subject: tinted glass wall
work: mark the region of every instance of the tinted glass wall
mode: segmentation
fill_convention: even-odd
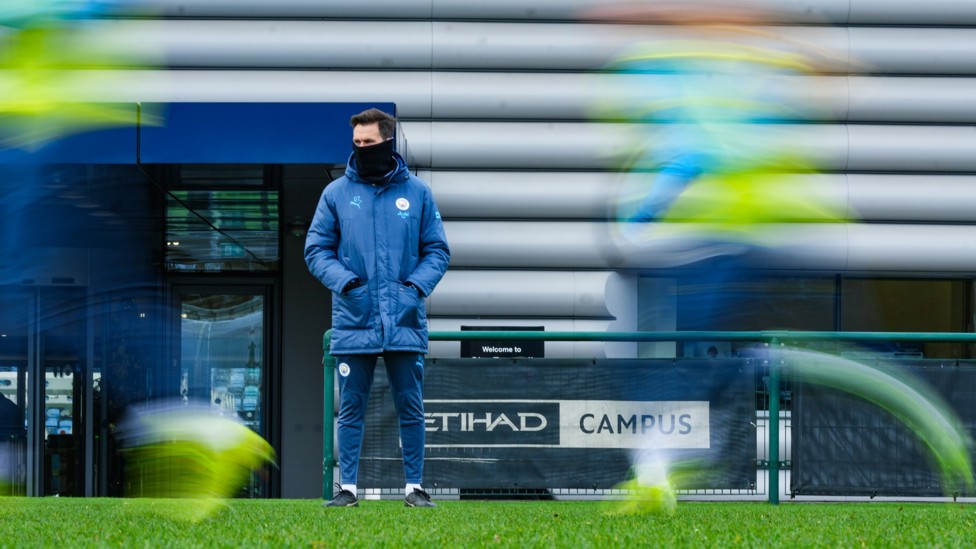
[[[161,354],[160,257],[158,192],[136,166],[62,164],[58,165],[16,164],[0,168],[5,188],[14,189],[4,207],[0,290],[9,303],[0,309],[0,363],[0,391],[23,420],[9,438],[2,465],[12,493],[28,495],[115,495],[123,488],[113,432],[126,408],[159,392],[155,372],[166,358]]]
[[[674,278],[653,277],[643,287],[654,288],[641,297],[641,329],[744,331],[775,330],[899,332],[973,332],[974,305],[972,280],[961,278],[933,278],[784,275],[738,272],[733,274],[693,273]],[[920,343],[892,341],[860,345],[866,352],[881,353],[891,356],[925,358],[968,358],[973,356],[972,345],[957,343]],[[720,357],[737,356],[756,344],[747,342],[701,341],[676,345],[674,352],[679,356],[707,356],[710,348]],[[831,351],[837,346],[829,342],[805,342],[804,346]],[[672,300],[670,306],[662,307],[660,301]]]

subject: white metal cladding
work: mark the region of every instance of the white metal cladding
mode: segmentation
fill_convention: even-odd
[[[506,171],[439,171],[421,170],[418,175],[429,182],[436,198],[440,212],[447,219],[595,219],[607,219],[616,189],[622,184],[621,179],[644,180],[647,174],[628,175],[608,172],[540,171],[530,172]]]
[[[943,25],[976,25],[976,4],[968,0],[938,0],[923,2],[911,2],[884,0],[848,0],[849,11],[846,23],[863,24]]]
[[[851,223],[779,224],[757,228],[753,238],[763,245],[751,250],[732,244],[702,245],[713,235],[722,234],[693,228],[673,236],[666,227],[648,226],[648,239],[638,245],[618,236],[616,225],[600,222],[526,221],[493,222],[457,221],[446,223],[447,234],[452,245],[452,266],[457,268],[470,266],[517,269],[653,269],[694,266],[693,261],[716,255],[742,255],[745,265],[758,268],[837,272],[848,271],[931,272],[971,272],[976,269],[976,227],[969,225],[866,224]],[[661,237],[653,231],[665,231],[669,236]]]
[[[443,217],[450,219],[566,219],[599,220],[616,218],[614,206],[630,198],[621,189],[647,187],[654,173],[637,173],[550,171],[437,171],[421,170],[417,175],[430,182]],[[953,222],[976,222],[976,176],[968,175],[843,174],[783,174],[781,184],[803,183],[804,192],[811,193],[810,199],[855,221],[904,221],[938,223]]]
[[[849,110],[846,119],[850,121],[863,121],[921,123],[937,122],[960,123],[976,123],[976,80],[959,77],[946,78],[876,77],[853,76],[846,79],[849,90]]]
[[[630,310],[625,299],[613,303],[614,297],[626,295],[634,281],[630,278],[611,271],[559,271],[555,272],[476,270],[455,270],[447,273],[435,292],[428,300],[428,313],[437,316],[463,317],[472,316],[515,316],[526,313],[536,317],[575,317],[611,320],[625,315]],[[470,288],[478,288],[477,292],[472,292]]]
[[[637,294],[623,273],[682,265],[700,254],[739,254],[753,267],[822,272],[972,273],[976,200],[976,3],[971,0],[894,1],[888,0],[756,0],[769,11],[769,26],[759,30],[785,35],[797,52],[816,52],[823,60],[820,74],[782,76],[768,99],[818,124],[742,125],[743,142],[761,151],[776,147],[805,150],[824,173],[802,176],[819,201],[870,223],[796,224],[766,227],[760,249],[703,246],[692,234],[652,239],[637,247],[612,223],[623,188],[640,188],[649,174],[620,175],[619,156],[654,136],[654,126],[606,122],[606,103],[624,113],[642,107],[644,87],[664,84],[668,76],[614,74],[604,71],[634,44],[696,34],[673,26],[597,24],[599,10],[628,3],[597,0],[379,0],[372,2],[345,0],[140,0],[132,5],[161,17],[95,22],[88,26],[105,47],[145,54],[169,70],[91,70],[70,87],[82,99],[133,101],[391,101],[397,104],[413,165],[431,183],[446,222],[453,253],[451,270],[429,301],[432,330],[456,330],[462,325],[544,325],[548,331],[631,329]],[[635,356],[635,346],[548,342],[547,356]],[[433,342],[434,356],[456,356],[458,343]]]
[[[458,331],[463,326],[543,326],[546,331],[635,331],[638,325],[637,288],[637,275],[605,271],[534,272],[530,271],[453,270],[448,272],[436,291],[428,300],[431,329]],[[632,342],[545,342],[545,357],[633,357],[637,355],[637,344]],[[430,345],[430,355],[438,357],[458,357],[460,349],[459,343],[432,341]]]
[[[420,18],[515,20],[578,20],[594,9],[614,5],[623,7],[647,5],[646,0],[611,2],[604,0],[496,0],[489,2],[477,2],[469,0],[373,0],[366,2],[359,0],[276,0],[272,2],[265,0],[131,0],[131,9],[137,13],[154,13],[170,17],[290,17],[327,18]],[[748,3],[767,12],[769,21],[793,23],[950,25],[976,24],[976,6],[969,0],[932,0],[925,2],[914,2],[883,0],[758,0]],[[731,6],[743,4],[738,0],[727,0]]]
[[[907,221],[932,223],[949,222],[961,222],[976,223],[976,176],[947,175],[845,174],[849,184],[848,196],[851,214],[857,218],[870,221]]]
[[[582,71],[605,69],[614,58],[640,42],[696,37],[693,31],[666,26],[549,23],[408,21],[264,20],[103,20],[85,26],[100,46],[153,58],[163,52],[168,66],[178,67],[254,68],[258,67],[324,69],[416,69]],[[822,58],[824,71],[837,72],[924,74],[976,74],[976,28],[862,27],[768,27],[761,30],[790,37],[775,43],[798,53],[817,52]],[[754,38],[760,46],[772,39]]]
[[[451,267],[488,267],[498,269],[658,269],[694,266],[696,261],[716,255],[740,254],[741,245],[706,245],[702,243],[716,239],[715,233],[699,230],[695,227],[679,227],[685,231],[672,232],[680,228],[650,224],[646,227],[647,235],[639,245],[619,235],[619,226],[613,223],[582,221],[449,221],[444,224],[452,248]],[[848,249],[847,224],[837,223],[819,224],[782,224],[765,226],[754,234],[770,252],[752,251],[750,266],[758,268],[803,269],[818,271],[844,271],[847,267],[847,255],[856,251]],[[976,228],[963,227],[967,238],[976,237]],[[953,258],[968,263],[976,264],[976,258]],[[889,225],[870,225],[884,230]],[[660,237],[659,231],[667,231],[667,237]],[[892,263],[897,262],[897,257],[889,257]]]
[[[572,169],[619,169],[625,157],[632,153],[636,143],[654,143],[668,127],[654,124],[530,122],[482,122],[475,125],[463,122],[403,122],[411,152],[417,165],[442,169],[467,168],[500,169],[510,168],[567,170]],[[738,146],[744,158],[781,151],[801,151],[814,168],[830,171],[976,171],[976,126],[955,126],[800,124],[728,125],[727,131],[745,136]]]
[[[926,272],[971,272],[976,270],[976,227],[970,225],[960,226],[914,225],[877,225],[861,224],[848,227],[849,253],[847,268],[851,270],[879,271],[892,270]]]
[[[654,172],[578,172],[564,171],[504,172],[420,171],[419,175],[429,181],[437,199],[441,214],[448,219],[519,219],[523,220],[566,219],[596,220],[621,219],[638,206],[654,177]],[[847,174],[784,174],[778,184],[794,187],[800,182],[806,200],[821,204],[844,218],[864,219],[849,197]],[[927,211],[942,214],[938,206],[918,209],[918,203],[911,200],[911,192],[899,202],[896,198],[883,212],[887,215],[901,207],[916,214]],[[976,212],[965,213],[955,207],[954,214],[976,217]],[[800,213],[796,220],[814,220]],[[904,182],[912,185],[918,179]],[[891,185],[898,185],[897,178]]]
[[[670,77],[662,75],[637,77],[619,74],[408,71],[312,71],[282,70],[273,72],[240,70],[103,70],[68,73],[65,82],[80,100],[165,102],[196,101],[258,102],[267,101],[308,102],[395,101],[401,118],[419,120],[439,119],[490,120],[589,120],[598,115],[601,104],[611,103],[621,111],[640,108],[643,88]],[[783,87],[774,90],[770,100],[811,120],[865,122],[976,123],[976,78],[828,76],[783,77]],[[6,77],[0,70],[0,83]]]

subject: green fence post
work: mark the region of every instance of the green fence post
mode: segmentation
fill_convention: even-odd
[[[322,497],[324,501],[333,498],[333,472],[335,464],[334,453],[334,403],[335,359],[330,352],[331,328],[324,333],[323,340],[323,458],[323,476]]]
[[[782,359],[781,345],[778,339],[774,338],[770,341],[769,364],[769,373],[768,390],[769,394],[768,419],[769,435],[768,462],[768,503],[775,505],[779,503],[779,437],[780,389],[780,363]]]

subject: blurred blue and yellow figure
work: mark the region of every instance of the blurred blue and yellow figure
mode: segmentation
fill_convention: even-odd
[[[120,104],[99,100],[103,69],[137,69],[150,67],[157,60],[134,54],[110,40],[106,33],[112,28],[107,19],[127,3],[117,0],[4,0],[0,5],[0,177],[4,198],[0,205],[0,254],[5,258],[0,264],[0,284],[18,283],[24,279],[25,253],[48,246],[69,232],[80,237],[84,229],[59,227],[57,219],[38,220],[36,212],[50,206],[66,189],[78,195],[85,183],[69,171],[55,167],[57,144],[62,138],[99,130],[135,126],[140,115],[136,103]],[[142,123],[157,118],[142,112]]]
[[[59,19],[83,19],[104,13],[120,5],[120,0],[5,0],[0,8],[0,24],[16,27],[35,24],[39,21],[49,21]]]
[[[763,26],[763,10],[751,9],[748,2],[689,0],[685,2],[633,2],[592,12],[590,17],[620,23],[621,32],[634,35],[634,40],[615,55],[605,67],[615,86],[626,86],[628,90],[612,89],[595,100],[594,116],[618,122],[629,133],[629,148],[615,152],[621,182],[609,202],[606,248],[607,264],[612,267],[625,256],[627,267],[681,269],[701,275],[696,287],[716,288],[747,280],[754,262],[789,253],[789,248],[796,245],[794,228],[810,224],[850,222],[846,204],[836,204],[817,186],[815,153],[798,136],[804,123],[812,121],[819,113],[794,95],[797,80],[815,87],[817,74],[836,63],[831,54]],[[732,304],[719,291],[695,296],[684,293],[683,314],[696,319],[696,329],[709,329],[709,323]]]
[[[933,469],[939,473],[942,487],[946,495],[972,494],[976,485],[971,457],[974,446],[967,427],[946,401],[924,380],[897,365],[874,358],[869,365],[847,357],[801,349],[786,349],[784,372],[797,381],[828,387],[854,395],[879,407],[896,418],[914,433],[929,452]]]
[[[773,244],[764,231],[764,224],[788,222],[847,222],[846,213],[820,200],[808,181],[793,175],[813,172],[816,168],[809,155],[786,136],[784,122],[804,121],[810,115],[801,104],[782,102],[785,83],[790,77],[815,74],[825,63],[826,54],[759,27],[761,14],[728,2],[688,2],[677,4],[654,2],[628,5],[628,9],[609,13],[627,23],[663,23],[654,35],[637,40],[613,59],[606,70],[627,76],[638,99],[622,108],[612,101],[604,101],[596,107],[597,116],[630,123],[639,129],[620,169],[628,173],[647,173],[646,179],[633,178],[614,203],[618,235],[634,244],[653,239],[695,235],[710,243],[722,241],[761,246]]]
[[[925,381],[897,365],[874,359],[868,363],[829,353],[784,347],[784,372],[796,381],[827,387],[856,396],[883,409],[913,432],[928,452],[933,470],[937,472],[946,496],[972,494],[976,484],[971,457],[974,443],[964,423],[945,400]],[[701,460],[677,457],[655,447],[654,438],[649,438],[645,449],[635,452],[632,458],[631,478],[613,487],[624,492],[622,499],[605,501],[604,511],[611,514],[674,514],[677,504],[677,492],[688,487],[686,481],[694,478],[696,469],[720,466]]]
[[[120,66],[135,67],[146,66],[150,60],[133,58],[129,52],[105,46],[89,28],[97,16],[108,15],[118,2],[54,0],[40,1],[6,0],[0,11],[0,23],[4,47],[0,51],[0,135],[2,147],[32,151],[61,136],[99,128],[136,124],[135,111],[132,107],[80,100],[73,85],[94,70]]]
[[[594,111],[600,119],[622,122],[635,130],[630,149],[619,154],[623,185],[611,203],[609,245],[638,259],[628,262],[631,267],[676,268],[679,279],[692,272],[700,294],[682,294],[681,312],[696,323],[696,329],[712,329],[711,322],[721,323],[731,307],[721,302],[736,292],[733,284],[749,280],[749,253],[761,249],[777,252],[790,243],[779,229],[786,224],[851,223],[851,213],[822,199],[814,178],[803,177],[816,171],[816,157],[795,135],[803,123],[817,121],[815,108],[789,97],[797,79],[816,83],[814,76],[838,61],[829,53],[764,26],[764,14],[744,0],[689,0],[677,2],[647,1],[605,6],[586,14],[587,18],[631,25],[636,39],[605,67],[634,90],[608,90]],[[847,391],[885,409],[912,430],[928,448],[948,494],[972,491],[974,482],[970,453],[973,443],[953,411],[934,391],[894,366],[868,365],[825,353],[794,351],[788,372],[797,380]],[[696,467],[714,467],[722,464],[698,463],[656,450],[650,438],[647,449],[632,458],[632,478],[616,487],[628,495],[608,508],[613,513],[673,513],[683,476]]]
[[[223,506],[223,500],[233,497],[247,485],[252,475],[260,472],[264,466],[275,464],[275,452],[267,442],[235,417],[207,407],[180,402],[158,403],[142,409],[133,407],[128,418],[121,427],[119,436],[123,443],[126,468],[127,496],[174,499],[171,505],[161,502],[159,512],[177,519],[196,521],[208,517]]]

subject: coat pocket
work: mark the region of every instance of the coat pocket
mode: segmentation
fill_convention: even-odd
[[[333,327],[341,329],[364,329],[368,327],[371,304],[371,297],[367,285],[363,285],[345,294],[333,294]]]
[[[426,327],[426,319],[425,302],[416,289],[402,284],[398,284],[398,290],[396,325],[402,327],[418,329],[422,329]]]

